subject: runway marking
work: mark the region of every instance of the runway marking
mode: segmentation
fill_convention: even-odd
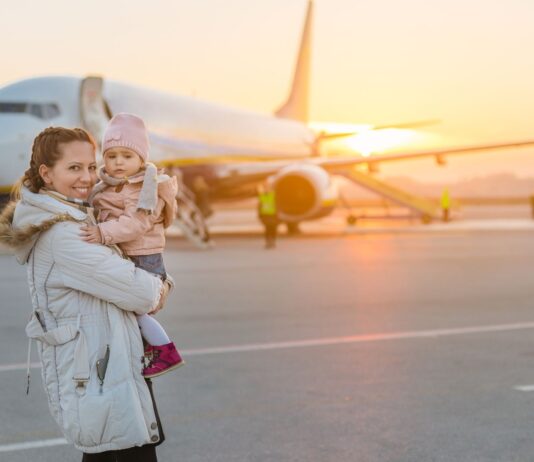
[[[233,345],[184,350],[180,350],[184,356],[196,356],[268,350],[322,346],[395,340],[423,338],[433,338],[458,335],[499,332],[530,329],[534,329],[534,322],[520,323],[440,329],[372,334],[349,336],[318,338],[313,339],[279,342]],[[26,363],[17,363],[13,364],[0,365],[0,372],[22,370],[26,369]],[[35,362],[30,364],[32,368],[40,368],[40,363]]]
[[[184,356],[218,354],[292,348],[298,348],[307,347],[370,342],[405,339],[426,338],[433,338],[447,336],[481,333],[501,332],[525,329],[534,329],[534,322],[522,323],[457,328],[399,332],[338,337],[323,338],[294,341],[237,345],[189,350],[183,350]]]
[[[0,368],[0,372],[11,371],[21,370],[21,369],[25,370],[27,367],[27,365],[23,363],[16,363],[14,364],[1,365]],[[32,368],[40,368],[40,363],[34,362],[36,363],[31,363],[30,366]]]
[[[525,323],[520,323],[457,328],[414,331],[335,337],[320,338],[296,341],[233,345],[220,347],[180,350],[184,357],[243,352],[321,346],[394,340],[424,338],[434,338],[448,336],[483,333],[500,332],[529,329],[534,329],[534,321]],[[0,452],[17,451],[38,448],[49,447],[68,444],[66,440],[61,438],[33,441],[4,445],[0,445]],[[26,370],[26,364],[20,363],[0,366],[0,371]],[[521,391],[534,391],[534,385],[514,387]],[[41,363],[31,363],[32,368],[39,368]]]
[[[57,438],[53,439],[34,441],[12,444],[4,445],[0,446],[0,452],[7,452],[24,450],[31,449],[57,446],[70,444],[63,438]]]
[[[523,386],[517,386],[513,388],[516,390],[526,392],[534,391],[534,385],[525,385]]]

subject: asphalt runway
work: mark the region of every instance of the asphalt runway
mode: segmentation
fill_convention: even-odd
[[[339,236],[283,238],[274,251],[264,251],[260,237],[218,237],[216,249],[200,252],[181,240],[170,239],[165,256],[169,272],[175,276],[177,288],[158,317],[183,352],[187,365],[153,381],[168,440],[159,449],[160,461],[214,462],[269,461],[366,462],[467,461],[534,461],[534,234],[530,230],[484,231],[457,230],[453,232],[359,234]],[[80,453],[56,439],[62,438],[48,412],[38,368],[33,369],[31,395],[25,396],[26,339],[23,328],[31,310],[24,269],[10,255],[0,255],[0,316],[0,461],[80,461]]]

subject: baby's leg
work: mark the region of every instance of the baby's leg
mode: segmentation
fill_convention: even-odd
[[[137,320],[143,337],[150,345],[157,346],[165,345],[171,342],[165,331],[159,322],[152,316],[145,314],[140,316],[137,316]]]

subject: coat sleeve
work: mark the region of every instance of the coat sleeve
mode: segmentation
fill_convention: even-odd
[[[157,221],[163,207],[163,201],[159,198],[155,212],[149,215],[142,211],[137,211],[137,200],[127,199],[125,205],[124,213],[119,218],[100,223],[98,224],[102,237],[103,243],[107,245],[116,244],[132,241],[139,238],[152,228]]]
[[[122,258],[105,245],[88,243],[82,240],[80,236],[80,224],[69,222],[56,224],[52,241],[52,250],[54,261],[61,273],[65,286],[86,293],[114,304],[121,309],[141,314],[149,312],[158,304],[162,287],[161,279],[135,266],[132,262]]]
[[[176,197],[178,192],[177,177],[172,177],[158,184],[158,196],[160,200],[158,202],[158,211],[162,214],[164,221],[164,227],[167,228],[172,224],[177,214],[177,204]]]

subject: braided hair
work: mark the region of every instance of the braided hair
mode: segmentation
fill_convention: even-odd
[[[33,143],[30,164],[29,168],[25,172],[23,176],[19,181],[13,192],[13,197],[17,199],[20,195],[20,186],[24,186],[36,194],[45,184],[39,173],[39,167],[44,164],[51,169],[62,156],[60,145],[76,141],[89,142],[96,150],[96,144],[92,137],[88,132],[81,128],[70,129],[61,127],[50,127],[45,129],[36,136]]]

